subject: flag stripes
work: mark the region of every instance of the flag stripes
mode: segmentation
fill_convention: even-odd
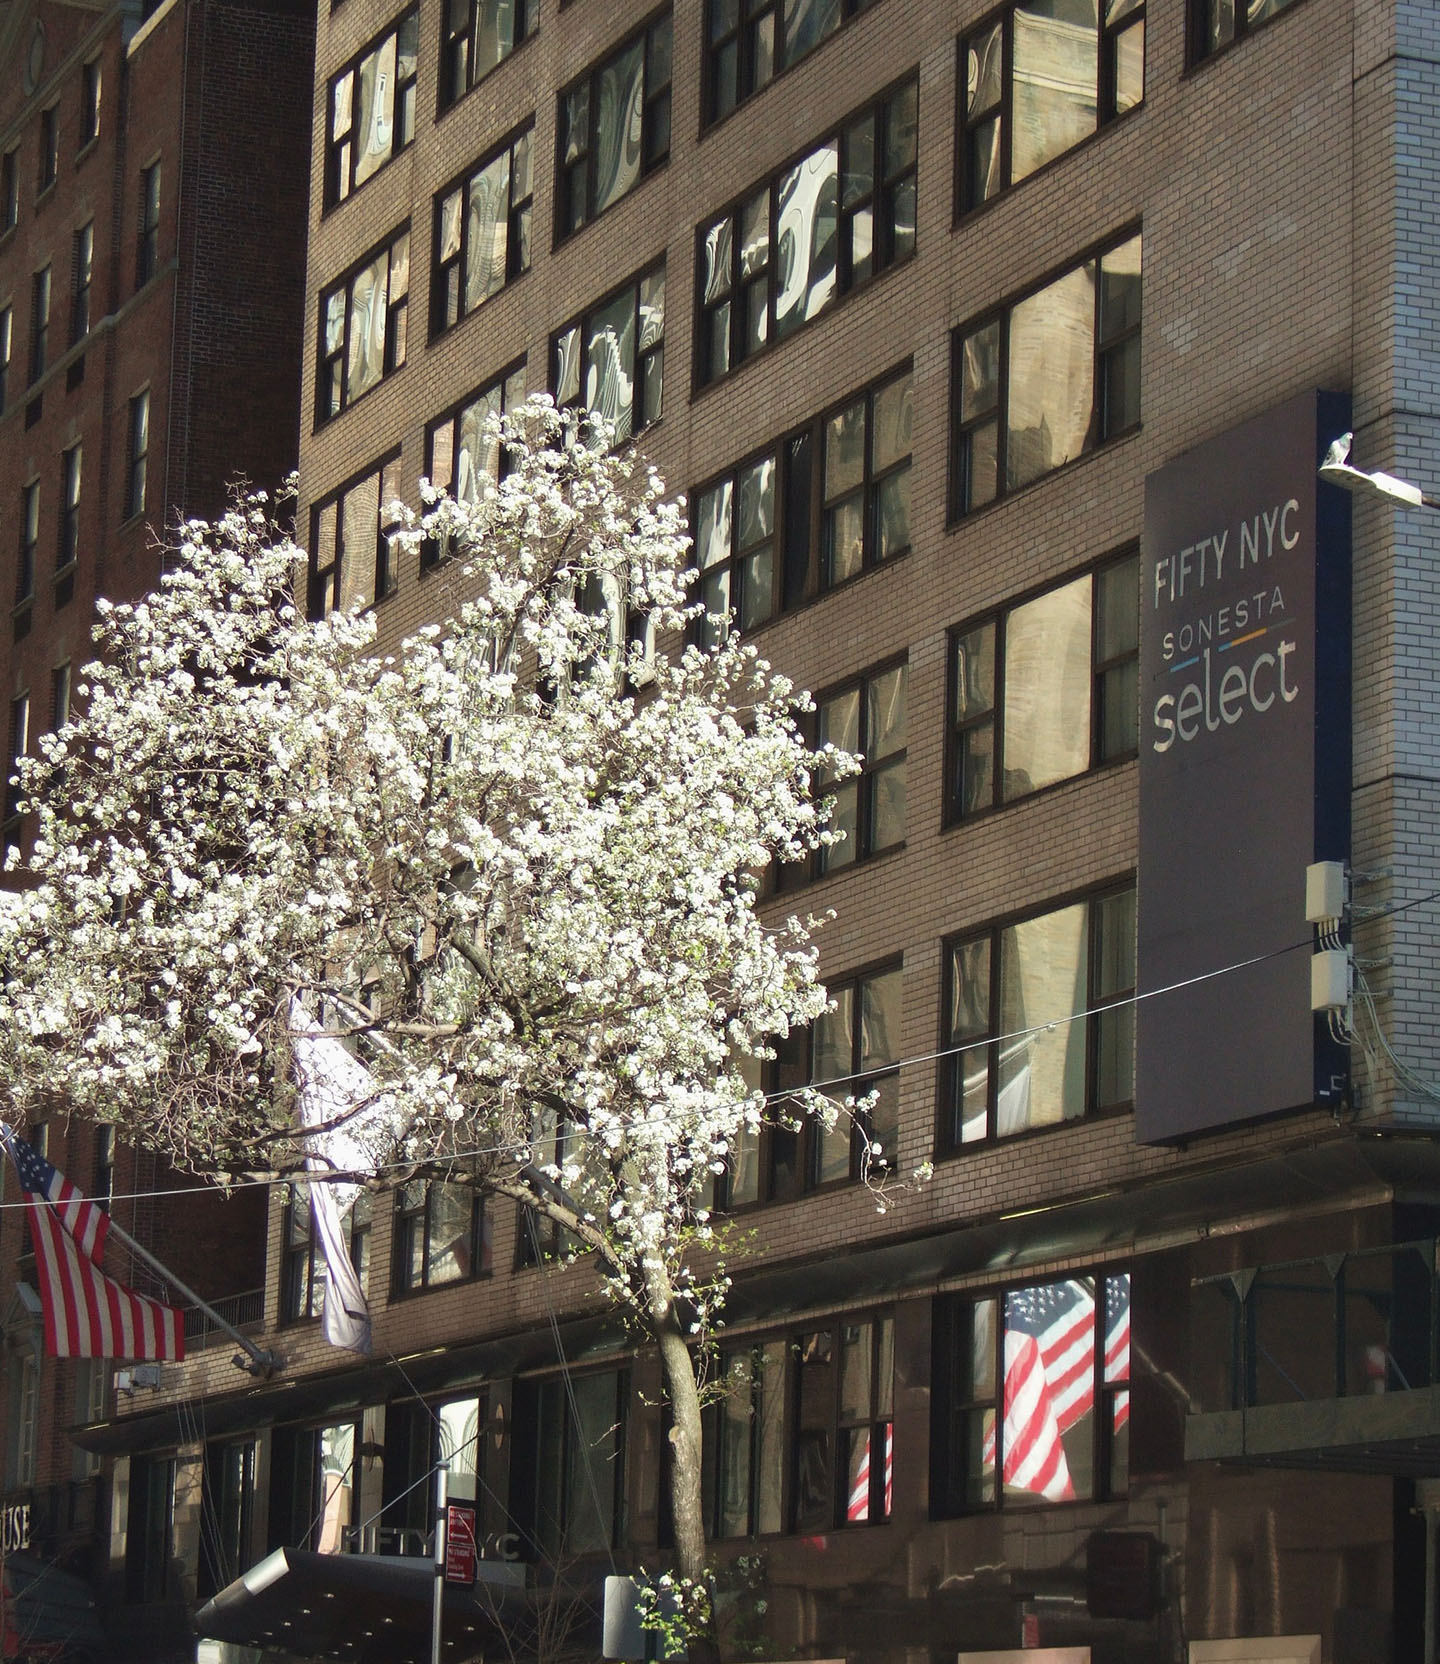
[[[183,1312],[140,1295],[104,1273],[99,1263],[110,1224],[104,1210],[88,1199],[28,1143],[15,1138],[8,1127],[0,1126],[0,1138],[13,1161],[29,1200],[28,1211],[43,1309],[46,1353],[51,1356],[178,1361],[184,1357]]]
[[[1076,1497],[1062,1436],[1094,1409],[1096,1386],[1096,1304],[1091,1281],[1072,1280],[1013,1291],[1004,1298],[1002,1410],[1003,1482],[1007,1488],[1026,1490],[1055,1501]],[[1101,1375],[1105,1385],[1121,1386],[1128,1381],[1130,1365],[1130,1284],[1128,1274],[1104,1278],[1106,1312]],[[1127,1426],[1130,1406],[1128,1389],[1113,1392],[1113,1433]],[[993,1418],[983,1438],[982,1462],[989,1468],[996,1460],[996,1430]]]

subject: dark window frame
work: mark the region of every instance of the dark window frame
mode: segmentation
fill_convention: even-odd
[[[894,1517],[892,1480],[894,1461],[894,1310],[891,1306],[817,1317],[803,1327],[756,1334],[724,1346],[718,1353],[714,1379],[719,1390],[704,1412],[702,1454],[707,1536],[718,1542],[880,1528]],[[865,1405],[846,1408],[843,1352],[846,1344],[867,1346]],[[778,1496],[771,1497],[779,1523],[767,1523],[761,1514],[763,1437],[768,1430],[777,1440],[778,1474]],[[807,1449],[819,1460],[808,1464],[827,1480],[831,1504],[808,1519],[801,1515]],[[833,1370],[834,1381],[828,1404],[805,1390],[804,1374],[813,1363]],[[725,1462],[726,1435],[738,1432],[745,1446],[740,1463]],[[765,1399],[778,1394],[779,1417],[767,1426]],[[867,1478],[863,1496],[859,1484],[861,1437]],[[765,1380],[773,1365],[780,1364],[782,1379]],[[729,1477],[739,1478],[738,1495],[726,1491]],[[739,1415],[727,1416],[727,1407],[739,1400]]]
[[[557,94],[553,248],[569,240],[639,188],[652,174],[668,163],[672,136],[672,95],[674,24],[671,8],[668,4],[650,15],[604,55],[562,88]],[[603,80],[639,44],[641,51],[640,94],[641,113],[640,168],[635,181],[600,208],[595,208],[599,147],[597,129]],[[586,131],[582,147],[566,159],[567,107],[583,89]],[[658,82],[651,63],[658,57],[664,61],[664,76]],[[663,48],[656,43],[663,30],[670,38]]]
[[[317,430],[335,420],[381,386],[406,365],[408,354],[408,322],[411,270],[411,228],[408,219],[385,236],[319,293],[317,309],[317,365],[315,426]],[[386,262],[384,293],[385,317],[380,374],[372,384],[353,394],[350,390],[351,339],[354,322],[354,283],[384,256]],[[330,348],[327,335],[331,303],[337,295],[343,300],[338,344]],[[396,266],[402,263],[396,253],[403,241],[404,292],[393,294]],[[337,366],[339,371],[338,392],[333,373]]]
[[[446,1180],[413,1180],[394,1192],[390,1297],[392,1301],[414,1298],[443,1289],[474,1282],[489,1277],[493,1270],[489,1211],[479,1187],[463,1186],[470,1192],[471,1214],[465,1248],[471,1266],[459,1276],[436,1280],[432,1274],[435,1222],[433,1204],[435,1193],[445,1187]],[[420,1235],[420,1270],[418,1278],[411,1279],[413,1239],[417,1230]]]
[[[21,760],[29,754],[31,734],[31,702],[29,690],[25,689],[11,699],[9,714],[8,755],[3,797],[3,842],[6,849],[18,845],[23,816],[20,805],[23,800],[17,772]]]
[[[53,308],[53,266],[47,263],[32,274],[31,301],[30,386],[34,386],[46,372],[49,354],[49,337]]]
[[[918,237],[914,216],[918,162],[918,72],[911,71],[847,114],[840,122],[696,228],[693,307],[692,396],[727,379],[744,365],[771,352],[826,315],[849,294],[856,293],[913,257]],[[778,308],[781,286],[779,190],[784,180],[811,159],[833,148],[836,158],[834,281],[831,294],[811,317],[800,316],[781,335]],[[859,172],[849,162],[870,123],[870,187],[846,199],[846,178]],[[892,125],[904,131],[904,101],[909,101],[912,128],[909,154],[893,167],[886,161]],[[759,250],[759,221],[764,220],[763,249],[746,269],[747,215]],[[712,286],[707,277],[711,244],[724,254],[725,273]],[[905,235],[900,234],[906,195],[912,217]],[[869,214],[868,245],[855,228]],[[864,245],[863,267],[856,251]]]
[[[419,8],[413,5],[375,34],[326,84],[323,210],[327,213],[341,205],[405,151],[415,138],[419,42]],[[356,136],[356,97],[362,69],[370,58],[383,56],[387,43],[394,41],[395,83],[391,96],[392,138],[389,154],[360,181],[355,176],[361,155]],[[342,133],[336,130],[340,88],[349,82],[348,122]],[[411,64],[407,74],[400,74],[402,40],[408,26]]]
[[[628,431],[617,436],[617,445],[629,441],[663,418],[663,390],[668,276],[666,258],[662,255],[551,332],[549,347],[549,385],[559,407],[587,414],[586,386],[589,370],[590,329],[597,317],[612,308],[627,292],[633,294],[632,319],[634,346],[634,372],[631,378],[632,398]],[[642,293],[645,285],[659,276],[662,292],[662,320],[659,338],[642,345]],[[562,338],[578,330],[579,370],[578,389],[573,397],[563,397],[560,385],[563,362]],[[658,384],[652,389],[651,370],[657,365]],[[653,390],[659,396],[652,414],[650,394]],[[641,420],[636,421],[637,399]]]
[[[537,1557],[572,1560],[605,1553],[605,1548],[576,1547],[567,1540],[576,1522],[566,1508],[574,1493],[582,1497],[581,1511],[590,1510],[610,1549],[620,1544],[631,1504],[629,1467],[635,1408],[631,1370],[624,1363],[578,1372],[566,1379],[554,1375],[520,1378],[515,1384],[517,1436],[522,1426],[531,1446],[532,1462],[511,1461],[512,1516]],[[588,1386],[613,1379],[610,1431],[613,1435],[613,1456],[605,1470],[611,1482],[595,1489],[609,1492],[609,1509],[597,1508],[589,1486],[576,1485],[577,1462],[585,1461],[575,1406],[586,1397]],[[555,1488],[558,1511],[547,1520],[542,1517],[542,1488],[548,1475]]]
[[[14,305],[8,303],[0,307],[0,414],[7,408],[9,382],[13,361],[14,335]]]
[[[715,591],[723,589],[743,635],[906,557],[912,542],[881,557],[876,514],[879,485],[914,465],[913,362],[906,358],[833,405],[695,487],[688,495],[697,567],[701,557],[700,510],[705,499],[728,484],[732,500],[730,553],[704,569],[697,581],[696,598],[704,600],[707,574],[713,578]],[[831,423],[864,401],[867,426],[863,554],[860,569],[834,582],[827,559],[824,478],[825,437]],[[904,457],[877,471],[871,466],[874,450],[873,412],[876,398],[909,377],[913,447]],[[767,461],[773,465],[771,533],[741,547],[739,505],[742,478]],[[771,593],[756,615],[750,611],[748,563],[758,555],[770,544]],[[715,627],[716,615],[702,614],[690,626],[690,640],[700,644],[716,644],[726,632]]]
[[[59,107],[56,103],[43,108],[40,113],[39,140],[38,147],[37,200],[55,186],[58,175],[59,147]]]
[[[513,56],[517,50],[538,31],[539,0],[513,0],[510,42],[491,65],[475,74],[476,42],[479,37],[482,9],[488,7],[497,15],[508,0],[447,0],[441,14],[437,109],[437,119]]]
[[[755,1197],[736,1200],[731,1189],[732,1160],[728,1157],[712,1188],[713,1212],[729,1214],[790,1200],[819,1191],[836,1190],[859,1182],[865,1149],[879,1131],[885,1134],[878,1170],[893,1169],[900,1130],[899,1081],[902,1058],[902,1036],[893,1037],[892,1057],[866,1065],[864,1019],[866,985],[895,975],[900,978],[897,995],[903,1022],[904,956],[895,955],[825,982],[832,999],[848,995],[851,1009],[850,1074],[822,1078],[816,1058],[821,1027],[833,1013],[772,1042],[776,1055],[759,1066],[759,1082],[768,1103],[763,1122],[753,1133],[740,1135],[750,1144],[746,1154],[754,1177]],[[801,1088],[809,1086],[860,1099],[877,1089],[883,1094],[877,1104],[851,1118],[843,1108],[835,1128],[827,1131],[814,1116],[807,1115],[799,1126],[788,1124],[787,1098]],[[839,1138],[848,1139],[847,1172],[830,1178],[824,1177],[825,1142]],[[894,1128],[881,1124],[878,1117],[893,1114]],[[888,1112],[883,1098],[888,1089],[895,1098]]]
[[[522,356],[427,423],[425,429],[425,477],[455,498],[455,457],[458,446],[459,427],[467,412],[493,394],[498,394],[497,408],[502,415],[513,408],[512,395],[518,391],[520,403],[527,397],[525,386],[527,360]],[[435,539],[427,538],[421,543],[420,568],[422,574],[432,570],[444,560],[446,553]],[[447,427],[450,431],[450,458],[443,471],[437,467],[436,439]],[[506,476],[509,459],[504,444],[498,447],[496,484]]]
[[[80,153],[99,137],[103,78],[102,60],[96,58],[88,61],[82,66],[81,91]]]
[[[1138,360],[1136,364],[1136,408],[1133,416],[1111,417],[1110,372],[1118,364],[1123,372],[1131,344],[1142,341],[1144,264],[1142,228],[1135,224],[1095,245],[1008,299],[952,329],[949,410],[949,451],[948,522],[950,526],[1049,478],[1104,445],[1137,432],[1141,425]],[[1016,309],[1093,262],[1095,267],[1091,413],[1085,438],[1077,454],[1013,484],[1008,481],[1010,323]],[[1134,241],[1140,244],[1140,300],[1137,319],[1110,330],[1103,328],[1105,290],[1102,262]],[[994,352],[994,398],[968,415],[963,410],[963,384],[966,343],[995,328]],[[975,436],[994,428],[993,490],[975,498]]]
[[[853,693],[857,695],[859,737],[854,749],[863,756],[859,773],[837,782],[817,770],[815,786],[816,796],[835,796],[837,803],[832,824],[845,824],[853,818],[854,830],[844,845],[821,847],[803,860],[786,865],[771,865],[772,893],[788,893],[828,876],[842,874],[905,848],[905,835],[882,844],[875,844],[877,783],[883,775],[907,768],[909,702],[908,651],[893,656],[812,696],[814,709],[803,718],[807,738],[817,745],[836,738],[826,729],[825,714],[828,706]],[[871,696],[877,682],[897,670],[903,671],[906,743],[875,757],[871,750]],[[846,815],[845,804],[854,801],[853,817]]]
[[[933,1319],[930,1517],[935,1520],[1039,1508],[1085,1508],[1122,1499],[1130,1491],[1129,1426],[1134,1378],[1130,1318],[1133,1311],[1134,1281],[1132,1270],[1111,1264],[984,1290],[936,1296]],[[1087,1282],[1092,1285],[1093,1317],[1090,1466],[1085,1493],[1055,1500],[1037,1492],[1030,1501],[1023,1495],[1034,1486],[1006,1486],[1003,1479],[1005,1460],[1005,1309],[1007,1299]],[[992,1373],[987,1382],[973,1380],[977,1315],[987,1304],[994,1308],[989,1318]],[[990,1454],[990,1496],[983,1482],[971,1490],[971,1469],[976,1428],[980,1429],[981,1466],[988,1446]],[[1123,1355],[1118,1320],[1108,1327],[1111,1285],[1125,1284]],[[987,1416],[992,1430],[989,1441],[982,1435]],[[1118,1436],[1117,1420],[1123,1422],[1124,1438]]]
[[[124,516],[126,522],[143,513],[146,505],[151,394],[151,389],[147,387],[139,390],[129,398],[127,414],[127,461]]]
[[[966,824],[1082,778],[1105,767],[1132,759],[1138,754],[1138,682],[1133,689],[1133,743],[1111,751],[1106,744],[1107,691],[1113,678],[1125,682],[1127,666],[1138,679],[1139,547],[1132,542],[1063,577],[1044,584],[951,628],[947,633],[947,721],[943,826]],[[1008,689],[1007,624],[1013,615],[1030,604],[1087,580],[1091,583],[1089,761],[1074,773],[1008,796],[1005,790],[1004,726]],[[1127,566],[1135,568],[1135,643],[1102,657],[1103,608],[1100,595],[1107,579],[1122,573]],[[991,631],[992,695],[990,704],[962,716],[959,712],[962,644],[983,631]],[[990,729],[987,763],[989,782],[988,801],[966,808],[970,753],[968,736]]]
[[[784,39],[784,7],[780,0],[728,0],[733,17],[727,22],[722,10],[727,0],[707,0],[703,23],[701,136],[734,114],[738,108],[810,58],[878,0],[839,0],[837,22],[826,32],[792,58],[786,54]],[[720,95],[726,79],[726,56],[733,65],[734,97],[727,102]],[[768,50],[770,68],[761,81],[755,78]],[[768,22],[769,46],[762,46]]]
[[[135,286],[137,290],[154,278],[158,269],[159,231],[161,204],[161,161],[157,159],[141,167],[139,179],[139,202],[137,216]]]
[[[55,574],[59,579],[70,572],[78,562],[80,543],[80,509],[83,475],[83,446],[78,441],[62,451],[60,513]]]
[[[1215,0],[1187,0],[1186,25],[1187,69],[1192,70],[1236,47],[1269,25],[1299,9],[1298,0],[1284,0],[1266,16],[1253,21],[1248,17],[1244,0],[1237,0],[1230,13],[1230,34],[1221,38],[1212,38],[1216,32],[1210,28],[1209,9]]]
[[[70,346],[78,345],[90,331],[90,307],[94,262],[94,219],[75,229],[72,235],[72,275],[70,329]]]
[[[34,600],[38,559],[41,482],[38,476],[26,482],[21,489],[21,508],[19,518],[19,544],[15,603],[18,608]]]
[[[17,146],[0,153],[0,238],[12,231],[18,223],[19,197],[19,151]]]
[[[1133,0],[1133,9],[1111,23],[1106,17],[1107,6],[1115,0],[1098,0],[1096,30],[1097,103],[1094,129],[1044,160],[1017,180],[1013,178],[1015,13],[1023,8],[1024,0],[1008,0],[1007,4],[990,11],[957,40],[956,113],[954,172],[954,217],[957,222],[974,213],[1083,146],[1122,117],[1144,106],[1144,41],[1146,0]],[[970,53],[979,47],[985,36],[1000,42],[999,95],[975,111],[969,110]],[[1141,96],[1122,110],[1118,108],[1118,55],[1120,38],[1137,28],[1141,31]],[[989,192],[976,188],[976,134],[998,122],[1000,159],[999,180]]]
[[[972,1150],[990,1150],[1081,1123],[1129,1113],[1134,1108],[1135,880],[1131,873],[943,938],[937,1100],[936,1152],[941,1156],[961,1156]],[[1030,1120],[1009,1133],[998,1130],[999,1099],[1001,1091],[1005,961],[1002,938],[1008,933],[1078,907],[1085,907],[1085,990],[1083,1006],[1058,1021],[1084,1024],[1083,1099],[1078,1114],[1039,1122]],[[956,959],[965,950],[983,946],[985,957],[985,1015],[963,1027],[956,1019]],[[1105,949],[1115,946],[1102,935],[1105,905],[1127,902],[1130,934],[1127,943],[1130,984],[1106,989]],[[984,1132],[966,1139],[965,1061],[983,1049],[985,1063]],[[1107,1034],[1111,1045],[1123,1045],[1129,1096],[1102,1099],[1101,1072]],[[1041,1037],[1053,1023],[1047,1015],[1025,1034]]]
[[[398,550],[392,539],[400,521],[386,518],[386,507],[400,496],[401,447],[392,447],[371,465],[350,477],[311,507],[308,558],[308,596],[310,617],[315,620],[363,595],[368,609],[372,609],[398,589]],[[373,564],[366,567],[365,583],[346,573],[345,499],[374,476],[377,481],[377,512]],[[329,549],[321,546],[327,534],[327,516],[333,514]]]
[[[433,196],[430,304],[430,340],[461,324],[490,299],[507,288],[530,268],[534,193],[534,123],[533,116],[512,131]],[[477,179],[508,153],[509,162],[506,190],[506,253],[504,274],[498,286],[472,300],[465,295],[470,253],[472,187]],[[445,254],[445,221],[448,202],[458,196],[459,227],[453,253]],[[516,197],[516,150],[523,145],[527,153],[526,189]]]

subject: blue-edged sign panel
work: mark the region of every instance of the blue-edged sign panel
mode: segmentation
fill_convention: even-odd
[[[1147,477],[1141,567],[1136,1136],[1142,1142],[1173,1141],[1210,1128],[1336,1098],[1343,1089],[1344,1056],[1309,1010],[1310,928],[1304,919],[1304,869],[1312,860],[1345,858],[1349,831],[1349,498],[1317,478],[1317,465],[1330,440],[1349,426],[1347,398],[1310,392],[1195,448]]]

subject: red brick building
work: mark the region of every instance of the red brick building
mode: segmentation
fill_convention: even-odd
[[[8,758],[63,722],[80,668],[88,658],[96,597],[135,598],[159,575],[158,532],[181,515],[217,511],[233,478],[274,487],[295,467],[313,21],[303,6],[173,1],[154,7],[21,0],[0,17],[0,525],[10,618],[0,634]],[[5,1308],[4,1499],[8,1593],[5,1656],[70,1635],[72,1649],[99,1644],[105,1618],[74,1607],[86,1580],[101,1603],[113,1509],[126,1507],[107,1462],[76,1450],[66,1429],[107,1414],[114,1401],[113,1366],[43,1358],[28,1240],[11,1173],[0,1223]],[[201,1293],[247,1310],[263,1281],[262,1200],[201,1198],[103,1132],[67,1122],[58,1108],[28,1132],[87,1193],[115,1195],[114,1217],[142,1243],[178,1267]],[[147,1292],[163,1292],[145,1268],[112,1251],[111,1268]],[[8,787],[4,815],[6,848],[27,835]]]
[[[1056,1647],[1055,1660],[1416,1660],[1423,1657],[1440,1466],[1435,868],[1440,710],[1434,517],[1321,493],[1313,465],[1340,425],[1354,426],[1357,457],[1433,487],[1440,479],[1436,8],[1352,0],[709,0],[694,6],[588,0],[346,0],[321,12],[314,72],[300,411],[303,514],[318,607],[367,598],[391,641],[435,615],[440,580],[391,558],[382,506],[426,476],[465,491],[493,464],[477,440],[482,415],[536,388],[605,410],[691,499],[703,598],[817,697],[824,732],[865,752],[866,774],[841,806],[851,837],[773,903],[835,910],[821,950],[837,1014],[777,1063],[769,1086],[840,1076],[877,1088],[877,1132],[933,1180],[882,1218],[855,1179],[855,1148],[773,1127],[736,1157],[716,1199],[756,1233],[729,1307],[706,1505],[717,1559],[750,1588],[756,1655],[936,1664]],[[558,1562],[598,1576],[665,1558],[658,1372],[595,1313],[589,1268],[547,1263],[511,1206],[477,1209],[439,1186],[381,1201],[354,1228],[375,1318],[376,1358],[361,1367],[325,1347],[304,1202],[271,1201],[261,1337],[284,1361],[273,1383],[246,1383],[217,1349],[145,1387],[82,1437],[117,1465],[111,1571],[142,1625],[202,1610],[207,1649],[244,1644],[268,1657],[409,1658],[426,1646],[426,1480],[443,1452],[476,1505],[488,1564],[519,1555],[533,1590]],[[1350,864],[1354,896],[1340,908],[1365,984],[1349,1015],[1311,1016],[1303,870],[1317,855]],[[494,1614],[468,1607],[447,1630],[447,1658],[502,1651]],[[1263,562],[1282,576],[1232,597],[1225,576]]]

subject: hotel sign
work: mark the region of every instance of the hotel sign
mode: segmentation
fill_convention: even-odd
[[[1309,928],[1304,921],[1304,869],[1311,861],[1348,855],[1349,745],[1349,504],[1345,494],[1317,480],[1317,464],[1330,440],[1348,426],[1348,402],[1339,396],[1312,392],[1177,457],[1147,479],[1141,566],[1138,924],[1135,1102],[1137,1139],[1157,1143],[1337,1096],[1343,1085],[1343,1055],[1312,1016],[1309,1003]]]

